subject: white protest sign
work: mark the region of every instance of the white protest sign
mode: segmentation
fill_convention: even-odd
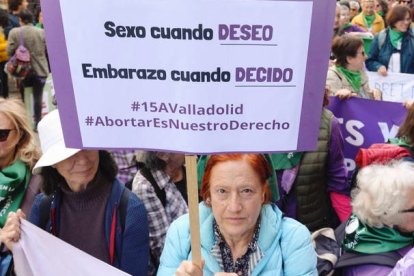
[[[409,99],[414,99],[414,74],[393,73],[389,73],[385,77],[376,72],[368,72],[369,83],[371,88],[377,88],[383,92],[383,101],[402,102]]]
[[[192,153],[205,153],[242,151],[247,152],[282,151],[314,149],[322,102],[324,78],[319,72],[327,67],[328,50],[330,35],[323,30],[330,18],[314,16],[333,6],[329,1],[252,1],[246,0],[212,1],[151,1],[139,0],[99,1],[63,0],[57,1],[43,0],[43,7],[47,40],[50,52],[57,96],[66,142],[70,146],[92,148],[134,148],[168,150]],[[311,37],[311,27],[320,29]],[[305,86],[306,78],[313,80]],[[321,11],[313,11],[317,5]],[[316,51],[318,41],[321,48]],[[65,55],[60,54],[63,47]]]

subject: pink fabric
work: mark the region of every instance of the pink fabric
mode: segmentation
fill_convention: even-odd
[[[333,207],[341,222],[343,222],[348,219],[352,212],[351,201],[350,197],[349,196],[334,192],[330,192],[330,197],[332,204]]]

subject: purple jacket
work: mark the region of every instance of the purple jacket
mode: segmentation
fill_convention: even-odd
[[[398,250],[398,253],[402,256],[406,256],[400,260],[397,264],[394,269],[391,267],[379,265],[365,264],[367,265],[360,265],[347,268],[344,268],[342,276],[348,276],[371,275],[379,276],[396,275],[414,275],[414,250],[411,245]],[[401,274],[396,274],[397,270],[404,272]],[[408,272],[411,271],[412,273]]]
[[[396,265],[389,275],[391,276],[404,275],[414,275],[414,248],[407,253],[405,255]]]
[[[357,32],[364,32],[366,31],[356,25],[352,25],[342,31],[346,32],[344,33]]]

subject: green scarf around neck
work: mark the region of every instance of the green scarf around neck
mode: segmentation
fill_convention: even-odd
[[[410,149],[412,148],[412,146],[409,140],[406,136],[401,136],[403,137],[398,137],[390,138],[388,139],[388,143],[393,144]]]
[[[0,171],[0,227],[3,227],[6,221],[9,212],[13,211],[13,212],[17,211],[21,204],[30,180],[30,171],[26,164],[18,160],[16,162],[7,167]]]
[[[362,80],[360,71],[355,71],[349,70],[341,66],[337,66],[337,70],[345,76],[345,77],[351,85],[356,93],[360,94],[361,84]]]
[[[291,153],[271,154],[271,158],[273,163],[276,170],[279,170],[290,169],[297,166],[301,160],[302,157],[304,153],[302,152],[289,152]]]
[[[368,254],[372,254],[389,252],[403,248],[411,244],[413,244],[414,240],[413,234],[408,234],[406,235],[401,233],[395,229],[385,226],[380,228],[371,227],[363,223],[353,214],[348,220],[345,230],[345,238],[343,244],[345,252],[355,252]]]
[[[367,27],[370,28],[375,19],[375,13],[371,15],[363,15],[364,22]]]
[[[402,40],[404,33],[397,31],[396,31],[391,28],[389,28],[389,33],[390,41],[394,48],[399,49],[401,44],[400,43]]]
[[[351,23],[347,23],[341,27],[342,30],[346,30],[352,26],[352,24]]]

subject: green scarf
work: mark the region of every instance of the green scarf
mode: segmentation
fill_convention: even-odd
[[[345,30],[351,27],[353,25],[351,23],[347,23],[340,28],[343,30]]]
[[[351,85],[356,93],[360,94],[361,84],[361,72],[359,71],[355,71],[349,70],[343,67],[339,66],[336,67],[339,72],[342,73]]]
[[[400,249],[414,243],[414,237],[412,233],[405,235],[392,228],[385,226],[381,228],[371,227],[363,223],[353,214],[348,220],[345,230],[345,238],[343,244],[345,251],[372,254],[388,252]]]
[[[378,11],[377,14],[382,17],[384,15],[384,11],[380,10],[382,11]]]
[[[375,18],[375,12],[374,14],[367,16],[369,15],[364,15],[363,13],[363,17],[365,25],[369,28],[371,27],[373,22],[374,22]]]
[[[404,33],[397,31],[396,31],[391,28],[389,28],[389,35],[391,43],[392,44],[394,48],[399,49],[399,45],[402,40]]]
[[[18,160],[16,162],[0,171],[0,227],[3,227],[6,221],[9,212],[13,211],[15,212],[20,206],[24,196],[29,183],[30,177],[30,171],[28,167],[22,162]]]
[[[302,152],[290,152],[292,153],[278,154],[271,154],[271,158],[273,163],[276,170],[279,170],[290,169],[297,166],[301,160],[302,157],[304,153]]]
[[[412,148],[412,146],[408,140],[406,136],[402,136],[402,137],[389,138],[388,141],[388,143],[393,144],[410,149]]]

